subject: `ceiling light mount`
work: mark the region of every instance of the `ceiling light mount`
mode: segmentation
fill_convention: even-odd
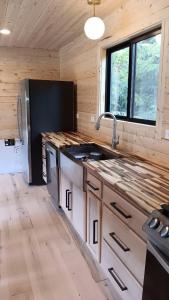
[[[100,39],[103,35],[105,30],[105,25],[102,19],[98,17],[96,17],[95,12],[95,6],[101,4],[101,0],[87,0],[87,2],[89,5],[93,5],[93,17],[88,18],[86,22],[85,21],[84,30],[86,35],[89,39],[96,40]]]
[[[87,0],[88,4],[91,5],[97,5],[101,4],[101,0]]]

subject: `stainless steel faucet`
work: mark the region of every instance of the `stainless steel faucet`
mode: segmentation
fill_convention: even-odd
[[[119,143],[119,135],[117,138],[116,128],[117,130],[117,122],[116,118],[113,114],[109,112],[104,112],[106,113],[102,113],[98,118],[96,124],[96,130],[99,130],[100,128],[100,123],[101,119],[105,116],[108,116],[112,118],[114,122],[113,123],[113,128],[112,143],[112,148],[115,149],[116,149],[116,147]]]

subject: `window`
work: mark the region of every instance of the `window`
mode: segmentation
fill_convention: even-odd
[[[107,50],[107,69],[106,92],[106,111],[112,112],[117,118],[129,121],[155,125],[156,121],[157,101],[160,60],[161,30],[159,29],[131,40],[125,43]]]

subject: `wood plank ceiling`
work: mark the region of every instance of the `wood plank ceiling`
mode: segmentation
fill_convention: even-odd
[[[92,7],[87,4],[87,0],[0,0],[0,28],[8,28],[12,32],[10,36],[4,36],[0,35],[0,46],[15,47],[39,48],[44,49],[57,50],[74,39],[82,33],[85,20],[92,15]],[[103,18],[122,1],[118,0],[102,0],[102,4],[96,8],[97,15]]]

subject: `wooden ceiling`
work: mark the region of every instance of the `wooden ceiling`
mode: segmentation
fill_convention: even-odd
[[[40,48],[44,49],[57,50],[74,39],[78,36],[83,33],[83,28],[85,20],[92,15],[92,7],[87,4],[87,0],[0,0],[0,28],[7,28],[11,30],[11,36],[4,36],[0,35],[0,46],[17,47]],[[103,18],[112,11],[121,0],[102,0],[102,4],[96,7],[96,14]]]

